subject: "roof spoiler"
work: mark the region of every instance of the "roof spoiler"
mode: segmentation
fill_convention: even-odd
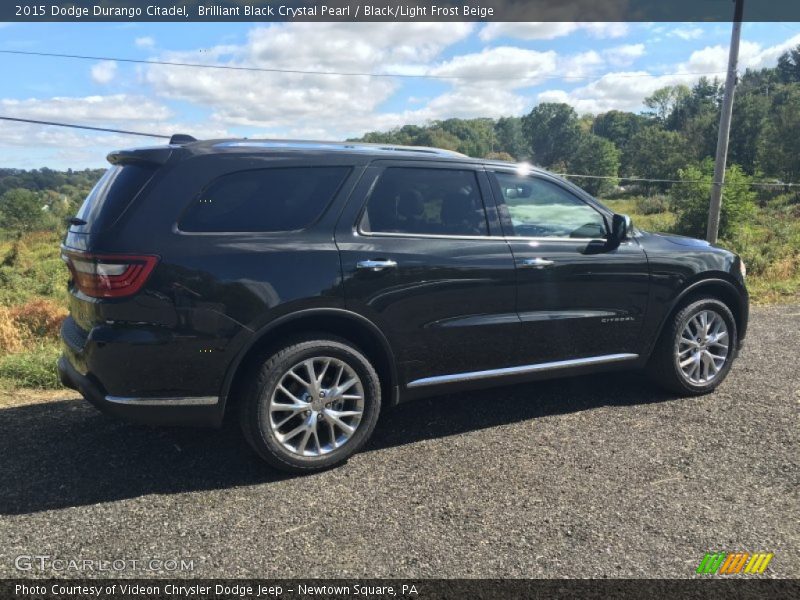
[[[115,151],[107,155],[108,162],[114,165],[133,164],[146,164],[159,166],[164,164],[168,161],[174,150],[174,148],[166,146],[151,147]]]
[[[199,141],[191,135],[185,134],[177,133],[172,135],[169,141],[169,145],[180,145],[184,144]]]

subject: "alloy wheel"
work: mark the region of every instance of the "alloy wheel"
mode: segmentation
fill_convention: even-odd
[[[317,457],[326,455],[342,447],[352,438],[360,423],[364,412],[364,387],[361,379],[353,368],[342,360],[327,356],[322,356],[303,360],[286,371],[272,393],[269,404],[269,423],[271,431],[277,441],[287,450],[296,455],[306,457]]]
[[[684,378],[693,385],[704,385],[710,383],[719,375],[728,359],[730,338],[727,324],[721,315],[712,310],[701,310],[688,320],[677,341],[675,351],[675,360]]]

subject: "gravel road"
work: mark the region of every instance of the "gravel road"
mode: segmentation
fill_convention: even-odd
[[[101,415],[71,393],[14,396],[0,400],[0,577],[75,574],[45,570],[16,571],[15,556],[48,555],[70,560],[192,559],[194,569],[181,575],[205,577],[690,577],[706,551],[774,551],[766,576],[800,578],[800,504],[798,496],[798,410],[800,402],[800,305],[754,309],[746,347],[727,382],[716,392],[700,399],[676,398],[651,387],[640,375],[627,373],[562,380],[424,400],[402,406],[383,416],[371,445],[340,468],[312,476],[289,477],[273,472],[252,455],[233,424],[220,431],[145,428],[122,423]],[[167,572],[163,566],[143,573],[139,563],[114,576],[159,576]]]

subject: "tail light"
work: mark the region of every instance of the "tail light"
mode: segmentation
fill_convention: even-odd
[[[74,284],[79,290],[88,296],[99,298],[117,298],[130,296],[135,294],[142,288],[158,261],[158,257],[151,255],[136,255],[96,254],[64,250],[61,257],[66,263],[72,275]]]

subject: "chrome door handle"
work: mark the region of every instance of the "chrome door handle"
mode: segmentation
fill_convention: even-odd
[[[374,272],[378,272],[390,268],[396,268],[398,263],[393,260],[363,260],[356,263],[357,269],[370,270]]]
[[[535,258],[523,259],[518,262],[521,267],[538,268],[542,268],[550,266],[554,264],[554,261],[543,258],[537,257]]]

